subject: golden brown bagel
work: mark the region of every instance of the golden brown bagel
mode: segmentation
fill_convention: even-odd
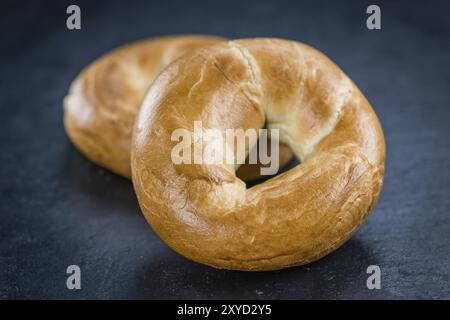
[[[219,42],[223,38],[208,36],[168,36],[140,41],[123,46],[108,53],[95,61],[84,69],[72,84],[68,95],[64,100],[64,123],[68,135],[77,148],[91,160],[96,163],[126,177],[130,177],[130,149],[133,124],[146,91],[159,72],[167,65],[191,49]]]
[[[309,263],[333,251],[353,235],[374,206],[379,195],[384,174],[385,146],[382,129],[371,106],[353,82],[331,61],[319,51],[298,42],[276,39],[246,39],[225,42],[188,53],[165,69],[154,82],[145,98],[135,125],[132,150],[132,178],[141,208],[146,218],[158,235],[172,248],[189,259],[219,268],[243,270],[271,270]],[[265,122],[269,128],[279,128],[281,141],[287,144],[301,160],[301,164],[288,171],[250,189],[225,165],[174,164],[171,160],[171,150],[176,142],[171,141],[171,133],[176,129],[183,128],[192,131],[194,122],[200,120],[206,128],[262,128]]]
[[[168,64],[190,50],[224,40],[223,38],[208,36],[188,36],[171,36],[148,39],[123,46],[104,55],[85,68],[72,84],[68,95],[64,101],[64,121],[67,134],[80,151],[95,163],[127,178],[131,177],[130,164],[130,149],[132,128],[144,94],[158,73]],[[247,181],[258,177],[258,166],[244,166],[240,171],[240,177]],[[292,157],[292,152],[283,145],[279,161],[281,166],[285,165]]]

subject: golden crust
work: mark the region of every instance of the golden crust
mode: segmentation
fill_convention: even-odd
[[[84,69],[71,85],[70,91],[64,102],[64,119],[65,127],[69,137],[79,150],[95,163],[127,178],[131,177],[130,160],[130,151],[132,128],[141,103],[145,93],[157,74],[166,66],[190,50],[224,40],[223,38],[208,36],[186,36],[172,36],[148,39],[123,46],[108,53],[95,61]],[[240,176],[247,181],[258,177],[258,166],[244,167],[240,171]],[[280,155],[279,163],[283,166],[292,158],[292,153],[285,147]]]
[[[243,270],[272,270],[311,262],[334,250],[351,237],[367,216],[378,198],[384,173],[385,147],[382,129],[370,105],[352,81],[332,62],[320,52],[301,43],[277,39],[245,39],[225,42],[193,51],[173,63],[157,77],[145,98],[134,128],[131,162],[133,183],[144,215],[158,235],[172,248],[189,259],[219,268]],[[170,154],[175,142],[171,141],[171,133],[176,129],[182,128],[192,131],[194,121],[202,120],[203,127],[222,128],[260,129],[266,123],[269,128],[280,128],[280,140],[289,146],[303,163],[288,171],[250,189],[225,165],[175,165],[171,160]]]
[[[192,49],[219,42],[223,38],[208,36],[169,36],[164,37],[148,39],[123,46],[108,53],[95,61],[84,69],[72,84],[68,94],[64,100],[64,123],[68,135],[77,148],[91,160],[99,165],[105,167],[122,176],[130,177],[130,151],[132,128],[141,103],[146,91],[160,71],[171,62]]]

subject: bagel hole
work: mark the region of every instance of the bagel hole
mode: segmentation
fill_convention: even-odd
[[[245,182],[247,188],[257,185],[266,181],[282,173],[287,171],[300,163],[299,159],[295,156],[291,149],[286,145],[279,143],[278,162],[278,169],[275,174],[267,175],[261,175],[261,169],[270,167],[271,163],[264,165],[261,162],[259,155],[258,155],[256,164],[249,163],[249,157],[248,155],[244,163],[238,168],[236,172],[236,176]],[[271,139],[269,137],[267,141],[268,156],[271,157]],[[258,146],[258,143],[254,146]]]

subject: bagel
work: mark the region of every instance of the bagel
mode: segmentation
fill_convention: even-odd
[[[330,60],[322,53],[304,44],[283,39],[244,39],[224,42],[192,51],[167,67],[154,81],[145,98],[135,124],[131,157],[132,179],[141,209],[150,225],[163,241],[180,254],[192,260],[218,268],[241,270],[273,270],[309,263],[322,257],[336,249],[352,236],[373,208],[379,196],[384,175],[385,143],[381,126],[369,103],[353,82]],[[171,133],[178,129],[193,130],[194,121],[201,121],[206,128],[222,128],[259,129],[265,127],[279,129],[280,141],[290,147],[301,163],[288,171],[250,188],[235,175],[235,168],[222,164],[175,164],[171,158],[171,151],[176,142],[171,140]]]
[[[218,42],[223,38],[208,36],[168,36],[138,41],[118,48],[104,55],[85,68],[71,84],[68,95],[64,98],[64,122],[66,131],[73,144],[86,156],[95,163],[125,177],[131,177],[130,160],[130,149],[133,124],[146,91],[156,76],[164,67],[184,53],[194,48]]]
[[[133,124],[146,91],[159,72],[168,64],[190,50],[224,40],[223,38],[208,36],[169,36],[149,39],[125,45],[106,54],[87,66],[72,83],[68,94],[64,100],[64,122],[66,131],[73,144],[88,158],[95,163],[127,178],[131,177],[130,160],[130,149]],[[258,177],[251,167],[243,171],[241,176],[248,180]],[[292,153],[285,150],[280,161],[285,164],[291,159]]]

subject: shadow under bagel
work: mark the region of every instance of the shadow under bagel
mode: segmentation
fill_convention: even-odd
[[[92,162],[69,141],[64,151],[65,156],[64,171],[67,175],[69,186],[77,193],[81,193],[96,200],[124,208],[128,212],[134,212],[137,214],[141,214],[139,206],[133,187],[131,180],[126,178]],[[237,171],[237,176],[245,181],[248,188],[252,187],[289,170],[299,164],[299,161],[286,146],[284,152],[280,152],[279,169],[275,175],[260,176],[260,169],[263,165],[259,162],[256,164],[243,164]]]
[[[122,212],[125,214],[140,215],[140,209],[131,181],[104,168],[95,164],[88,159],[71,144],[68,142],[64,151],[65,157],[64,169],[67,180],[69,195],[74,194],[80,194],[91,199],[96,203],[106,207],[120,208],[120,210],[113,210],[113,212]]]
[[[277,299],[281,298],[296,299],[307,299],[326,298],[335,299],[351,297],[354,291],[365,287],[367,276],[365,268],[378,258],[371,248],[371,241],[364,241],[361,237],[355,236],[334,252],[324,258],[307,265],[273,271],[248,272],[229,270],[220,270],[193,262],[170,250],[161,249],[161,251],[147,253],[144,268],[144,274],[137,274],[132,292],[137,288],[138,294],[148,299],[160,298],[165,299],[234,299],[238,296],[244,299]],[[352,272],[345,274],[339,273],[344,264],[352,263]],[[367,290],[367,298],[376,298],[380,293]]]

